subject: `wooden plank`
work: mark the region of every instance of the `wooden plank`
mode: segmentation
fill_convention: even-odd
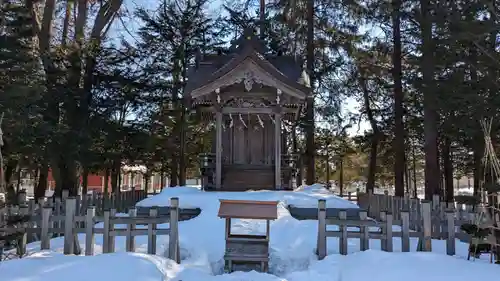
[[[92,256],[94,253],[94,246],[95,242],[94,233],[94,219],[93,221],[96,212],[95,207],[88,207],[87,209],[85,227],[85,255],[88,256]]]
[[[448,209],[445,213],[447,220],[446,231],[447,229],[447,235],[446,240],[447,238],[446,247],[447,255],[448,255],[452,256],[456,254],[455,243],[455,227],[454,210],[452,209]]]
[[[326,219],[325,221],[326,215],[326,202],[324,199],[320,199],[319,201],[318,199],[318,222],[317,251],[318,259],[321,259],[320,260],[325,258],[327,254],[327,242]]]
[[[132,236],[132,232],[135,228],[135,224],[133,223],[129,223],[131,224],[127,224],[126,243],[126,251],[129,252],[134,252],[135,250],[135,240],[133,234]],[[135,218],[136,214],[136,209],[134,208],[130,208],[128,214],[131,219]]]
[[[169,250],[169,258],[180,264],[180,260],[179,237],[178,229],[179,209],[179,199],[175,197],[170,199],[171,210],[170,211],[170,219]]]
[[[393,225],[392,220],[392,216],[393,216],[391,212],[387,212],[386,217],[386,226],[385,230],[386,238],[386,243],[385,250],[388,252],[392,252],[393,250],[393,231],[392,229]]]
[[[339,242],[339,253],[342,255],[347,255],[348,247],[348,235],[347,226],[343,225],[340,225],[339,228],[340,235]],[[347,216],[346,212],[345,211],[341,211],[339,214],[339,219],[341,220],[345,220]]]
[[[420,245],[419,250],[429,252],[433,251],[432,250],[432,227],[431,206],[431,202],[429,201],[422,201],[421,206],[422,214],[422,218],[423,234],[422,239],[419,244]]]
[[[109,249],[109,253],[114,253],[116,244],[115,241],[116,241],[115,236],[110,234],[109,237],[109,243],[108,245]],[[115,210],[114,208],[110,210],[110,218],[109,231],[110,233],[114,231],[115,227],[114,223],[112,221],[112,217],[113,219],[116,215],[116,208]]]
[[[277,219],[277,207],[278,201],[259,201],[237,200],[224,200],[220,199],[221,204],[219,209],[218,216],[222,218],[228,218],[251,219]]]
[[[74,231],[73,233],[74,225],[74,219],[76,208],[76,199],[72,197],[66,199],[65,205],[65,209],[64,242],[64,249],[63,251],[65,255],[69,255],[74,254]]]
[[[384,223],[382,224],[381,225],[381,230],[382,234],[380,239],[381,241],[381,249],[382,251],[386,251],[387,239],[387,230],[388,226],[386,222],[386,217],[387,213],[386,211],[382,211],[381,213],[380,211],[380,220]]]
[[[147,232],[148,240],[147,253],[152,255],[156,254],[156,233],[155,235],[156,225],[154,224],[149,224],[148,227]],[[156,208],[152,208],[151,210],[150,208],[150,216],[152,217],[156,217],[157,215],[157,210]]]
[[[402,232],[401,230],[402,235],[401,239],[402,245],[402,252],[409,252],[410,250],[410,235],[409,237],[410,229],[410,214],[408,211],[404,210],[405,211],[401,211],[400,216],[401,214],[401,222],[402,220],[401,227]]]
[[[27,231],[23,231],[25,232],[22,232],[18,240],[17,254],[19,257],[23,257],[27,252],[26,250],[27,240]],[[19,207],[19,213],[21,216],[28,215],[28,212],[29,210],[27,205],[23,205]],[[28,224],[24,223],[23,222],[22,226],[24,229],[27,225]]]
[[[110,228],[110,211],[105,209],[104,214],[103,234],[103,247],[102,252],[105,253],[109,253],[110,233],[111,229]]]
[[[275,113],[274,139],[275,143],[274,147],[275,157],[275,164],[274,162],[275,170],[275,188],[277,189],[281,189],[282,182],[281,181],[281,139],[282,135],[281,126],[281,114],[279,113]]]
[[[41,250],[49,250],[50,248],[50,238],[49,234],[50,222],[50,217],[52,212],[52,208],[48,207],[44,207],[42,210],[42,218],[40,234],[41,242],[40,246]]]
[[[222,185],[222,114],[219,110],[216,113],[216,161],[215,159],[216,165],[216,188],[217,190],[221,189]]]
[[[154,217],[115,217],[111,218],[111,223],[116,225],[117,224],[122,224],[127,225],[134,224],[138,225],[141,224],[145,225],[152,224],[159,224],[168,223],[170,219],[169,217],[165,216],[158,216],[158,215]]]
[[[150,233],[155,236],[158,235],[170,235],[172,230],[168,229],[156,229],[152,230],[144,229],[134,229],[129,231],[128,229],[115,229],[111,231],[110,230],[109,235],[112,237],[124,236],[126,238],[129,233],[132,237],[139,236],[145,236],[150,234]]]
[[[339,225],[357,227],[363,226],[370,227],[377,227],[381,224],[373,220],[368,219],[364,220],[342,220],[338,218],[327,218],[326,220],[326,224],[329,225]]]
[[[361,251],[365,251],[369,249],[369,227],[368,227],[364,225],[360,225],[360,231],[359,229],[360,235],[360,249]],[[367,212],[365,211],[359,213],[361,222],[362,221],[366,221],[367,217]]]

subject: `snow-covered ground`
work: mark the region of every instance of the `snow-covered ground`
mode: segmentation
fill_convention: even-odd
[[[292,192],[257,191],[253,192],[204,192],[194,187],[181,187],[165,189],[158,195],[150,197],[138,203],[137,206],[168,206],[170,197],[178,197],[181,208],[199,208],[203,211],[198,217],[179,223],[180,245],[182,263],[178,265],[163,257],[168,249],[168,237],[160,237],[157,244],[157,256],[146,255],[147,237],[136,237],[137,253],[124,253],[125,245],[124,239],[116,239],[116,253],[89,257],[65,256],[60,254],[63,245],[62,238],[51,239],[51,251],[38,252],[39,243],[29,244],[29,251],[37,253],[24,259],[0,263],[0,276],[2,281],[80,281],[109,280],[132,281],[138,280],[207,281],[310,281],[335,281],[380,280],[389,281],[404,278],[409,281],[426,279],[430,281],[438,281],[494,278],[500,276],[500,266],[487,264],[483,261],[466,261],[467,245],[457,241],[457,256],[451,257],[445,255],[445,241],[433,241],[433,253],[387,253],[379,251],[381,243],[377,240],[370,241],[371,251],[359,252],[359,239],[350,239],[348,247],[349,255],[345,256],[338,255],[338,238],[328,238],[328,257],[322,261],[318,261],[314,253],[316,244],[317,228],[317,221],[299,221],[292,217],[286,207],[289,204],[306,207],[317,207],[317,199],[326,199],[327,207],[348,208],[358,208],[352,203],[333,195],[318,185],[299,188]],[[224,248],[224,220],[218,218],[219,199],[235,199],[279,201],[278,210],[278,219],[271,223],[270,262],[270,274],[251,272],[238,272],[222,275]],[[234,220],[231,231],[238,233],[260,233],[264,231],[265,223],[261,221],[245,220]],[[101,253],[102,237],[96,236],[96,254]],[[394,251],[400,251],[401,240],[394,238]],[[413,238],[411,242],[412,252],[417,248],[417,240]],[[84,234],[79,241],[84,242]]]

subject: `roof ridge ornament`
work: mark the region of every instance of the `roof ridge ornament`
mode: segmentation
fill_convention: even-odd
[[[255,82],[255,78],[253,72],[249,71],[246,71],[244,74],[244,83],[245,89],[247,92],[251,91],[253,87],[253,83]]]

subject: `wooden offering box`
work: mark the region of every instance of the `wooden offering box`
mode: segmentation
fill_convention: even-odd
[[[226,272],[241,271],[249,271],[254,270],[264,272],[268,272],[269,252],[269,246],[270,220],[277,219],[277,201],[258,201],[236,200],[220,200],[220,207],[218,216],[226,219],[226,230],[225,232],[226,246],[224,259]],[[231,234],[231,219],[247,219],[266,220],[266,231],[265,235]]]

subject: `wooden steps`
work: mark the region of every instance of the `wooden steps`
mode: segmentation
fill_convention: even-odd
[[[232,165],[223,167],[223,173],[222,190],[227,191],[235,191],[258,190],[268,189],[269,190],[274,190],[274,170],[272,166],[254,165]]]

